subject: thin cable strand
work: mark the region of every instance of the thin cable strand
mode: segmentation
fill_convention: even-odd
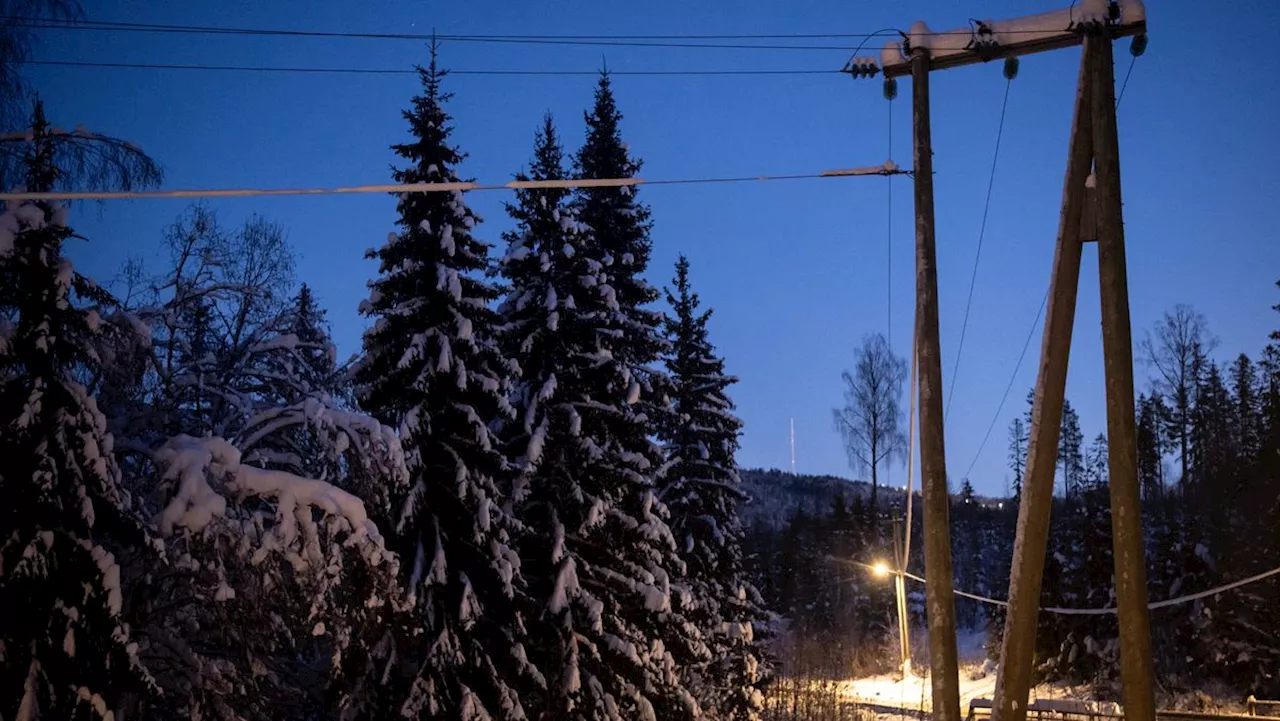
[[[1123,97],[1133,71],[1138,56],[1131,56],[1131,61],[1122,84],[1116,100],[1116,108],[1118,108]]]
[[[199,34],[214,34],[402,40],[551,44],[596,44],[650,47],[726,47],[752,49],[852,49],[847,47],[804,46],[718,45],[663,43],[633,43],[629,41],[736,40],[871,39],[885,32],[863,33],[729,34],[568,35],[437,34],[321,31],[283,28],[247,28],[92,20],[67,22],[6,16],[0,19],[19,27],[47,29]],[[966,29],[922,33],[931,36],[972,36],[974,31]],[[1027,33],[1037,34],[1044,31],[1034,29],[1022,30],[1011,29],[1000,32],[1012,35]]]
[[[999,419],[1004,405],[1014,384],[1032,339],[1036,330],[1039,326],[1048,300],[1048,292],[1046,291],[1040,307],[1030,330],[1011,376],[994,415],[964,476],[968,478],[979,458],[995,426]]]
[[[400,75],[417,75],[416,69],[292,67],[148,63],[46,60],[31,60],[24,63],[36,66],[110,68],[115,69],[144,69],[284,73]],[[782,70],[778,69],[744,70],[712,70],[609,71],[609,76],[748,76],[777,75],[781,76],[838,74],[840,70],[817,69]],[[449,75],[476,76],[599,76],[601,71],[597,70],[448,70]]]
[[[1198,592],[1160,601],[1148,602],[1147,609],[1154,610],[1170,607],[1213,596],[1262,581],[1274,576],[1280,575],[1280,566],[1272,569],[1241,579]],[[1040,611],[1061,615],[1115,615],[1119,610],[1115,607],[1094,608],[1040,607]],[[1009,602],[953,589],[955,595],[998,606],[1007,607]],[[903,570],[902,576],[927,586],[927,579]],[[868,569],[874,569],[874,566],[858,561],[850,562]]]
[[[944,423],[948,418],[958,380],[958,374],[970,315],[985,233],[987,225],[999,154],[1012,80],[1007,79],[1001,110],[989,179],[978,238],[977,245],[962,325],[951,378],[944,416]]]
[[[975,466],[992,432],[1015,381],[1032,338],[1044,312],[1048,298],[1048,290],[1044,298],[1020,355],[1017,363],[991,422],[986,431],[976,453],[965,474],[966,479]],[[1117,109],[1127,86],[1138,56],[1132,56],[1130,65],[1116,100]]]

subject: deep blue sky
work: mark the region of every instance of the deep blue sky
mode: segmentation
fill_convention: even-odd
[[[1257,352],[1280,319],[1268,309],[1279,300],[1280,243],[1275,236],[1279,54],[1239,25],[1244,18],[1255,31],[1280,27],[1280,4],[1270,0],[1233,1],[1229,14],[1201,1],[1148,2],[1152,44],[1136,67],[1119,113],[1134,338],[1174,303],[1189,302],[1206,315],[1221,344],[1217,357]],[[788,466],[788,419],[795,418],[799,471],[848,475],[844,452],[831,424],[831,408],[841,401],[841,375],[862,335],[886,330],[886,179],[876,178],[641,189],[654,214],[652,281],[666,283],[677,253],[689,254],[696,290],[716,311],[712,337],[741,381],[734,394],[746,428],[739,460],[745,466]],[[29,70],[55,122],[133,140],[163,164],[169,188],[333,186],[389,182],[390,145],[407,137],[400,113],[417,89],[413,76],[300,75],[38,67]],[[925,19],[936,31],[961,26],[979,9],[941,0],[882,2],[605,3],[586,0],[552,3],[287,0],[215,3],[84,1],[88,19],[348,31],[507,34],[690,34],[866,32]],[[887,155],[889,110],[877,82],[834,76],[617,77],[615,86],[628,142],[653,179],[801,172],[881,163]],[[956,483],[968,468],[1012,371],[1049,279],[1079,50],[1025,57],[1013,88],[978,283],[946,441],[948,467]],[[944,383],[950,385],[1005,80],[996,64],[937,73],[932,82]],[[298,276],[312,285],[327,308],[342,356],[357,350],[363,322],[355,310],[376,267],[361,256],[393,227],[394,201],[387,196],[231,200],[212,203],[228,226],[258,212],[284,224],[299,255]],[[129,62],[402,68],[425,60],[424,44],[405,41],[78,32],[47,33],[34,51],[38,58]],[[486,182],[504,182],[527,161],[536,123],[552,111],[571,150],[581,141],[592,77],[452,77],[455,140],[471,155],[461,172]],[[447,44],[442,60],[455,69],[594,70],[603,60],[616,70],[836,68],[849,52]],[[76,227],[92,241],[74,252],[82,269],[106,280],[130,254],[154,259],[162,229],[185,207],[182,200],[146,200],[82,207]],[[1085,253],[1068,391],[1088,438],[1105,426],[1095,251]],[[891,337],[900,354],[909,352],[914,259],[909,178],[894,180]],[[980,493],[1004,490],[1006,427],[1034,380],[1040,340],[1038,331],[1001,418],[971,476]],[[910,167],[910,86],[905,81],[893,109],[893,160]],[[479,233],[494,242],[508,225],[498,192],[469,197],[487,220]],[[1061,3],[990,0],[979,17],[1004,18],[1056,9]],[[1117,45],[1118,75],[1128,69],[1128,40]]]

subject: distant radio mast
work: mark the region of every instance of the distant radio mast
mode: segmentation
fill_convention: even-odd
[[[790,418],[790,451],[791,471],[794,476],[796,473],[795,438],[794,418]]]

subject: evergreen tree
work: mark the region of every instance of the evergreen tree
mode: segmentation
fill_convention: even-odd
[[[980,569],[982,552],[980,535],[982,523],[981,511],[971,482],[966,478],[963,482],[959,493],[955,497],[952,518],[955,552],[954,575],[955,587],[966,590],[979,588],[982,574]],[[979,619],[980,609],[971,599],[957,599],[958,621],[962,627],[970,628],[975,627]]]
[[[650,306],[660,295],[644,278],[651,252],[649,207],[635,199],[635,186],[577,188],[570,202],[578,220],[590,230],[604,267],[602,280],[612,289],[620,315],[622,336],[615,341],[614,356],[648,387],[640,402],[641,410],[654,419],[665,407],[660,401],[663,377],[652,375],[651,366],[666,349],[661,334],[662,315]],[[620,124],[623,117],[616,104],[608,73],[603,71],[595,88],[593,109],[584,114],[587,130],[585,142],[574,158],[574,169],[579,177],[589,179],[634,178],[643,165],[622,141]]]
[[[481,277],[488,267],[487,247],[471,234],[479,219],[465,204],[461,193],[403,193],[398,201],[399,227],[375,253],[381,268],[361,312],[377,319],[364,340],[365,356],[357,372],[361,405],[387,423],[398,425],[412,486],[394,501],[399,514],[390,545],[404,558],[409,593],[416,599],[419,632],[408,656],[417,667],[402,715],[429,718],[523,718],[525,714],[518,688],[521,673],[537,674],[521,661],[520,621],[513,601],[521,586],[518,559],[509,543],[514,522],[508,514],[509,467],[490,425],[512,417],[507,398],[509,366],[497,349],[494,333],[495,316],[490,307],[498,292]],[[440,88],[445,72],[438,67],[434,46],[428,68],[417,68],[423,89],[405,113],[413,138],[392,148],[407,164],[393,172],[398,183],[459,183],[456,168],[465,157],[451,142],[452,126],[443,105],[450,97]]]
[[[1020,497],[1024,477],[1028,444],[1028,429],[1021,418],[1015,418],[1011,422],[1009,432],[1008,461],[1010,469],[1014,472],[1013,485],[1013,498]]]
[[[1275,483],[1280,484],[1280,329],[1270,335],[1272,342],[1264,349],[1262,357],[1258,365],[1258,384],[1260,466],[1260,476],[1278,479]],[[1272,307],[1280,314],[1280,303]],[[1280,503],[1276,510],[1280,515]],[[1274,527],[1280,530],[1280,524]],[[1276,285],[1280,288],[1280,280]],[[1266,473],[1268,469],[1274,473]]]
[[[1033,387],[1028,390],[1026,397],[1026,409],[1023,416],[1024,423],[1029,437],[1034,427],[1033,422],[1035,395],[1035,388]]]
[[[696,714],[697,704],[681,684],[676,660],[707,658],[697,627],[685,620],[671,584],[683,570],[667,520],[667,508],[654,497],[653,476],[663,464],[662,450],[648,438],[649,419],[637,409],[643,390],[626,355],[628,319],[607,274],[614,259],[578,221],[561,187],[517,190],[517,202],[507,207],[518,228],[505,236],[509,247],[502,266],[511,288],[501,305],[505,347],[521,368],[514,394],[517,418],[508,437],[510,454],[524,472],[513,497],[525,530],[520,552],[531,604],[525,619],[531,636],[530,663],[541,672],[543,690],[528,697],[532,717],[597,719],[616,716],[678,718]],[[564,179],[563,154],[549,115],[537,135],[534,159],[526,180]]]
[[[1188,509],[1211,510],[1208,519],[1213,533],[1231,533],[1228,515],[1234,505],[1240,489],[1236,472],[1237,459],[1233,447],[1234,429],[1232,419],[1234,405],[1225,386],[1219,369],[1215,363],[1199,355],[1194,365],[1196,376],[1194,395],[1195,402],[1190,411],[1191,424],[1189,434],[1192,484],[1189,490]]]
[[[297,349],[302,361],[294,373],[301,378],[309,389],[324,391],[340,397],[346,395],[348,391],[344,379],[336,374],[337,366],[336,347],[331,343],[325,311],[319,307],[309,286],[304,281],[294,297],[287,327],[290,333],[298,339]]]
[[[1083,488],[1100,488],[1108,485],[1109,473],[1108,441],[1104,434],[1099,433],[1089,447],[1085,456],[1082,471]]]
[[[1260,413],[1257,386],[1257,373],[1254,364],[1246,354],[1241,353],[1231,367],[1231,393],[1235,401],[1235,429],[1233,436],[1236,453],[1243,459],[1252,459],[1258,455],[1260,440]]]
[[[1141,394],[1137,401],[1136,440],[1138,480],[1142,498],[1149,505],[1162,497],[1162,485],[1161,472],[1162,457],[1159,433],[1159,421],[1156,415],[1156,404],[1154,396]]]
[[[1070,501],[1079,489],[1083,468],[1083,457],[1082,453],[1083,435],[1080,428],[1078,416],[1068,401],[1064,400],[1058,455],[1063,477],[1064,498]]]
[[[133,519],[132,499],[122,489],[112,439],[92,393],[79,381],[95,373],[101,362],[94,349],[110,297],[77,273],[63,253],[63,244],[73,236],[64,206],[50,201],[10,202],[0,221],[0,480],[0,609],[0,716],[7,718],[110,718],[126,692],[144,691],[150,679],[136,659],[137,646],[122,616],[124,599],[117,557],[140,545],[143,535]],[[59,174],[41,103],[36,102],[26,162],[26,186],[37,193],[52,190]]]
[[[686,565],[685,581],[690,585],[695,605],[690,617],[705,633],[714,660],[711,668],[699,669],[690,686],[697,690],[705,710],[725,719],[757,719],[761,707],[759,653],[752,643],[756,624],[763,620],[758,592],[744,579],[741,552],[742,533],[736,507],[745,500],[735,460],[741,421],[732,415],[733,404],[725,392],[737,379],[724,373],[723,362],[708,339],[707,323],[713,311],[699,311],[699,297],[690,288],[688,259],[682,255],[677,262],[673,290],[667,290],[667,300],[675,314],[664,323],[671,350],[665,361],[671,377],[673,420],[661,434],[667,445],[668,470],[660,483],[658,496],[671,511],[671,526]],[[839,498],[838,511],[843,512],[843,497]]]
[[[1089,447],[1082,465],[1074,502],[1067,506],[1066,534],[1069,552],[1065,553],[1067,572],[1062,581],[1063,605],[1088,608],[1114,606],[1113,570],[1114,566],[1108,481],[1108,446],[1106,437],[1099,433]],[[1059,669],[1065,676],[1095,680],[1110,679],[1118,662],[1118,628],[1114,616],[1103,619],[1074,616],[1056,618],[1060,634],[1066,633],[1062,648],[1065,654],[1059,656]]]

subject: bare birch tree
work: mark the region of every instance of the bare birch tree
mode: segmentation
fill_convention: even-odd
[[[1165,314],[1144,337],[1140,349],[1146,364],[1156,372],[1153,381],[1154,388],[1170,401],[1169,412],[1166,420],[1170,439],[1177,444],[1181,465],[1181,482],[1185,484],[1188,479],[1191,409],[1194,403],[1195,369],[1197,359],[1210,351],[1216,342],[1209,333],[1206,319],[1189,305],[1179,304]]]
[[[904,458],[907,451],[900,402],[903,386],[907,376],[907,366],[905,360],[895,355],[882,333],[866,336],[858,350],[854,372],[845,371],[842,375],[845,387],[845,406],[833,410],[834,425],[842,436],[852,470],[870,472],[872,486],[871,505],[876,508],[879,470],[882,465]]]

